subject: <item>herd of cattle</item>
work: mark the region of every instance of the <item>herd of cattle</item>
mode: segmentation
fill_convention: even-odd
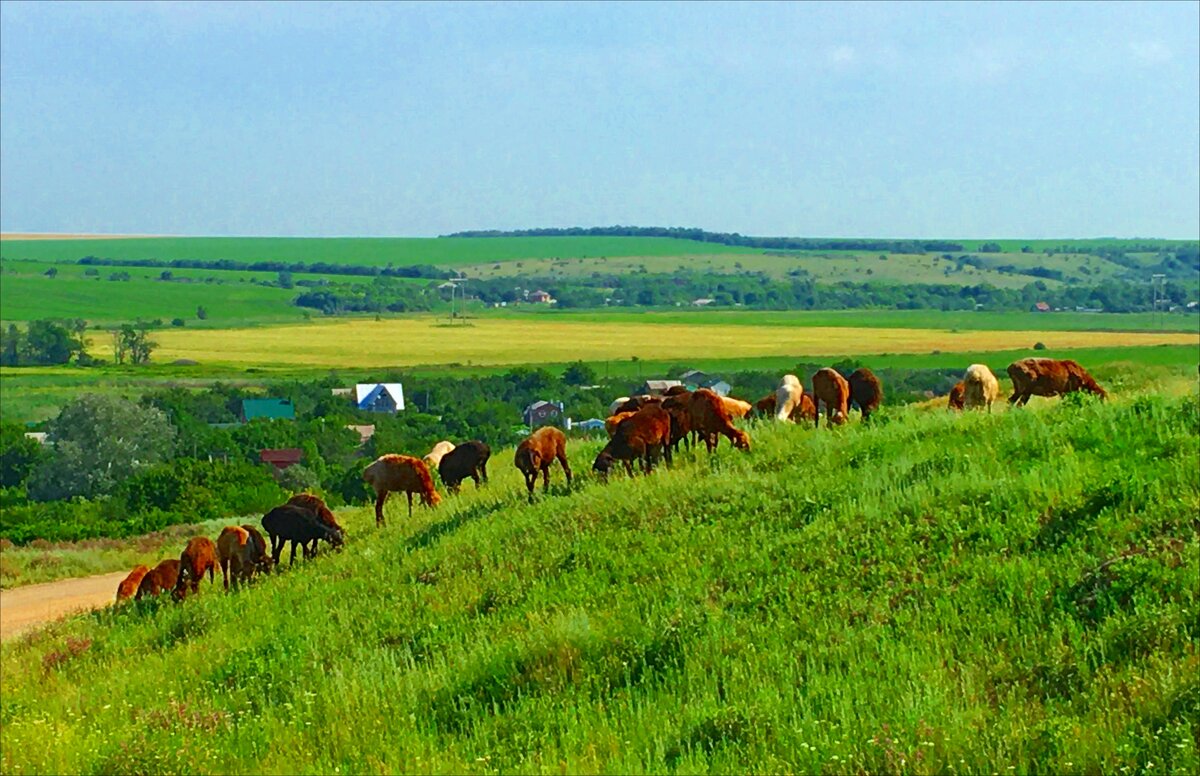
[[[815,371],[810,394],[795,375],[784,375],[775,391],[753,404],[704,389],[692,391],[678,385],[660,396],[623,397],[613,402],[605,426],[610,439],[593,462],[593,469],[603,480],[619,461],[631,476],[635,462],[648,475],[661,457],[669,464],[681,444],[691,448],[702,441],[710,454],[724,435],[736,449],[750,450],[750,437],[733,421],[755,415],[793,423],[808,421],[819,427],[822,407],[829,427],[843,424],[855,405],[866,422],[883,401],[882,384],[870,370],[862,367],[846,378],[831,368]],[[278,566],[285,546],[291,544],[289,564],[294,564],[298,544],[305,558],[315,556],[320,540],[336,548],[344,543],[345,532],[320,496],[304,493],[269,511],[260,521],[270,540],[270,551],[262,534],[251,524],[224,527],[215,543],[207,537],[192,537],[178,559],[165,559],[152,569],[139,565],[118,586],[117,601],[171,592],[178,601],[198,592],[204,573],[215,585],[215,569],[220,566],[226,591]],[[384,526],[383,506],[390,493],[406,493],[410,518],[414,494],[429,508],[441,503],[430,470],[436,469],[445,487],[453,493],[469,477],[478,487],[487,482],[488,445],[476,439],[456,446],[445,440],[423,458],[397,454],[383,455],[364,469],[363,479],[375,492],[376,526]],[[1033,396],[1055,396],[1084,390],[1105,399],[1106,393],[1081,365],[1071,360],[1032,358],[1012,362],[1007,371],[1014,387],[1008,403],[1021,406]],[[514,458],[532,500],[539,473],[548,492],[550,471],[556,461],[561,465],[569,489],[572,481],[564,434],[555,427],[541,427],[520,443]],[[1001,396],[998,379],[984,364],[972,364],[949,394],[950,410],[988,408]]]

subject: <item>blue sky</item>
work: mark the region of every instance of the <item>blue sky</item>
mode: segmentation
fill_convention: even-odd
[[[5,231],[273,235],[430,235],[466,229],[619,224],[689,226],[759,235],[918,237],[1199,237],[1200,226],[1200,4],[837,3],[655,4],[282,4],[142,3],[126,5],[4,2],[0,7],[0,228]]]

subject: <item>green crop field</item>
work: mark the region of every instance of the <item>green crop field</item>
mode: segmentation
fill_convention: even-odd
[[[830,773],[1195,773],[1200,764],[1195,728],[1200,717],[1200,533],[1200,407],[1192,384],[1183,397],[1128,393],[1108,403],[1036,400],[1025,410],[965,415],[892,408],[869,428],[857,422],[832,432],[788,425],[752,425],[753,451],[682,456],[673,469],[602,485],[587,473],[599,443],[569,445],[577,485],[568,493],[557,470],[551,492],[528,505],[508,450],[496,451],[489,486],[448,497],[436,511],[390,504],[388,528],[376,529],[367,507],[341,511],[349,544],[228,596],[212,585],[184,604],[148,603],[76,617],[1,648],[0,769],[5,773],[348,773],[383,772]]]
[[[0,258],[72,263],[85,256],[133,260],[156,259],[167,261],[177,259],[206,260],[313,262],[373,266],[431,264],[451,266],[526,259],[616,256],[670,256],[692,254],[756,253],[754,249],[670,238],[621,237],[432,238],[396,238],[154,237],[126,239],[0,240]]]

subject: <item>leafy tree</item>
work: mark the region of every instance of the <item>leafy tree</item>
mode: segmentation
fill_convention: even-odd
[[[208,315],[207,309],[203,306],[198,306],[196,312],[196,316],[199,320],[203,320],[207,319]]]
[[[20,355],[23,349],[24,333],[14,324],[10,324],[7,328],[0,332],[0,365],[9,366],[17,366],[20,362]]]
[[[86,394],[68,404],[49,425],[48,438],[52,445],[52,452],[34,471],[29,482],[30,497],[36,500],[62,499],[77,496],[92,497],[109,493],[118,483],[143,467],[166,460],[173,450],[176,432],[164,413],[153,407],[141,406],[124,398],[95,394]]]
[[[18,487],[24,484],[45,453],[39,441],[24,436],[24,428],[18,424],[4,423],[0,425],[0,487]]]
[[[43,274],[47,277],[54,278],[58,273],[57,268],[53,267],[47,269]]]
[[[576,361],[568,366],[563,374],[563,381],[569,385],[591,385],[595,383],[597,378],[595,370],[590,366],[581,361]]]
[[[998,253],[1002,252],[1002,247],[999,243],[993,242],[986,242],[981,245],[978,252],[985,253]]]
[[[19,362],[25,364],[64,364],[69,362],[72,356],[85,352],[82,338],[72,330],[78,330],[78,322],[71,322],[71,328],[59,321],[46,319],[30,322],[24,337],[23,349],[19,354]]]

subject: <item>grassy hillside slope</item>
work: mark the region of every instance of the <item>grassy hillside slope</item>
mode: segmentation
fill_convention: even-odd
[[[602,485],[585,476],[596,445],[569,450],[581,482],[568,495],[556,470],[552,494],[527,505],[508,450],[493,456],[491,485],[407,517],[393,503],[387,529],[375,530],[367,509],[348,511],[349,545],[232,596],[210,589],[183,605],[150,605],[81,617],[1,651],[0,769],[9,772],[743,772],[1195,772],[1198,760],[1200,597],[1200,406],[1193,391],[1185,399],[1146,395],[1103,404],[1068,401],[994,415],[894,410],[872,428],[753,427],[754,452],[699,456],[653,476]]]

